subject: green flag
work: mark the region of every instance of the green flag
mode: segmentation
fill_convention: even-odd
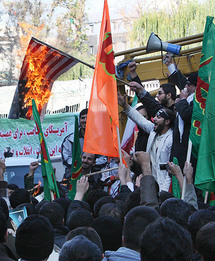
[[[180,199],[181,197],[181,190],[177,179],[176,176],[172,175],[172,193],[174,196],[175,197]],[[176,157],[173,157],[173,163],[177,165],[179,165],[178,160]]]
[[[56,198],[60,198],[59,193],[54,173],[49,154],[47,148],[42,130],[39,113],[38,112],[34,98],[32,101],[32,107],[34,119],[39,133],[38,135],[41,147],[41,156],[42,174],[44,186],[44,199],[50,201],[51,201]]]
[[[79,180],[81,178],[82,174],[82,163],[81,156],[82,152],[81,150],[79,137],[78,122],[78,118],[79,117],[75,116],[75,124],[74,137],[73,148],[72,159],[71,176],[70,187],[69,191],[68,196],[70,199],[74,200],[74,199],[76,192],[76,186],[77,180]]]
[[[214,17],[207,17],[204,35],[203,42],[202,54],[200,62],[197,87],[194,102],[194,107],[193,112],[192,125],[190,137],[193,145],[194,154],[198,155],[198,159],[196,172],[195,179],[195,186],[203,190],[204,191],[215,192],[215,151],[214,147],[215,139],[215,74],[215,64],[214,60],[215,56],[215,26],[213,22]]]
[[[208,92],[210,82],[212,73],[212,69],[215,46],[215,26],[213,22],[213,17],[208,16],[206,22],[205,30],[203,40],[202,52],[199,69],[198,74],[198,79],[197,86],[194,99],[193,100],[193,111],[191,125],[190,135],[190,139],[192,142],[192,152],[197,159],[198,154],[201,135],[202,127],[204,116],[206,103]]]
[[[204,120],[202,126],[202,130],[200,144],[199,149],[197,166],[195,178],[195,186],[203,190],[211,192],[215,192],[215,63],[213,58],[213,64],[211,78],[208,92],[207,101],[205,109]],[[215,47],[214,50],[215,53]]]

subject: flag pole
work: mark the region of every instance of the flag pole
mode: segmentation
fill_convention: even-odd
[[[190,163],[191,156],[192,146],[192,141],[189,139],[187,154],[186,162],[189,163]],[[186,181],[186,175],[184,175],[183,180],[182,195],[181,199],[184,200],[185,195]]]
[[[117,133],[118,144],[119,152],[120,164],[122,167],[123,162],[122,164],[122,158],[121,147],[120,140],[119,129],[117,125],[116,127]]]
[[[79,62],[85,65],[94,70],[95,68],[95,66],[89,64],[70,55],[62,51],[61,51],[58,49],[39,40],[33,37],[32,38],[34,41],[46,46],[60,53],[69,58],[72,58],[78,62]],[[127,82],[118,78],[117,76],[116,79],[116,80],[120,82],[129,86],[131,85]]]

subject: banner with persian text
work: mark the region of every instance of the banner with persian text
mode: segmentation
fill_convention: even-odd
[[[10,147],[14,157],[21,157],[26,156],[30,157],[37,158],[40,151],[40,145],[38,139],[38,132],[34,121],[23,119],[0,119],[0,158],[4,158],[4,151],[6,147]],[[64,138],[72,132],[74,131],[75,116],[78,113],[59,113],[61,114],[46,115],[42,124],[43,130],[44,135],[50,156],[50,157],[60,155],[61,151],[61,145]]]

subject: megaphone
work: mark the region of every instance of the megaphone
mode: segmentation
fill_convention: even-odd
[[[181,46],[164,42],[160,39],[152,32],[148,40],[147,47],[146,46],[146,51],[147,53],[153,51],[158,51],[162,50],[168,52],[170,52],[177,55],[180,53]]]

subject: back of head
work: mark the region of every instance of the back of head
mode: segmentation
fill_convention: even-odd
[[[171,93],[171,97],[173,101],[174,100],[176,99],[176,89],[175,85],[174,85],[170,83],[167,83],[160,85],[160,88],[162,88],[165,94]]]
[[[19,256],[23,259],[35,261],[46,259],[51,253],[53,249],[54,243],[54,232],[53,228],[51,224],[47,218],[39,215],[31,215],[25,219],[17,229],[15,242],[16,250]]]
[[[106,216],[96,218],[92,223],[91,226],[96,230],[100,237],[102,242],[104,251],[108,250],[115,251],[120,247],[121,247],[122,241],[122,228],[119,222],[119,221],[112,217]]]
[[[7,220],[9,219],[9,210],[6,202],[1,196],[0,199],[0,203],[1,211],[4,213]]]
[[[24,204],[20,204],[17,208],[16,206],[16,210],[23,209],[21,208],[26,207],[27,212],[28,216],[33,215],[31,214],[36,214],[36,212],[34,206],[30,203],[22,203]]]
[[[92,213],[85,209],[79,208],[71,213],[67,221],[67,225],[70,230],[72,230],[78,227],[84,226],[89,227],[93,221],[94,219]]]
[[[97,245],[100,249],[103,254],[103,248],[101,240],[97,232],[91,227],[80,227],[71,231],[67,234],[66,241],[68,241],[75,237],[75,236],[82,235],[84,236],[91,241]]]
[[[96,202],[96,201],[105,196],[109,196],[109,194],[103,190],[99,189],[95,189],[95,190],[90,191],[87,195],[86,201],[90,206],[92,210],[94,209],[94,205]]]
[[[138,188],[135,190],[127,196],[125,203],[125,212],[127,213],[133,208],[140,205],[140,188]]]
[[[35,209],[37,214],[39,214],[40,208],[45,204],[49,202],[50,201],[44,200],[42,201],[40,201],[40,202],[36,204]]]
[[[10,196],[9,198],[11,206],[13,209],[17,207],[19,205],[23,203],[30,203],[30,196],[29,192],[25,189],[16,189]]]
[[[173,220],[166,218],[159,218],[158,220],[146,227],[146,228],[141,237],[140,243],[141,253],[141,261],[188,261],[192,260],[192,247],[191,238],[188,232],[175,222]]]
[[[202,209],[197,211],[190,216],[188,222],[188,229],[192,237],[193,242],[195,245],[196,237],[196,236],[198,232],[203,226],[212,221],[215,221],[215,212],[208,210]]]
[[[7,220],[4,213],[0,210],[0,243],[4,243],[5,241],[5,237],[7,230]]]
[[[50,222],[54,228],[59,226],[63,225],[64,213],[63,209],[58,203],[54,202],[49,202],[45,204],[40,208],[39,214],[48,218]]]
[[[57,203],[63,208],[64,212],[64,218],[66,221],[67,212],[68,208],[72,201],[68,198],[57,198],[55,199],[51,202],[55,202]]]
[[[161,216],[170,218],[171,219],[172,219],[179,224],[186,228],[188,227],[188,219],[191,214],[191,208],[189,204],[180,199],[175,198],[171,198],[164,201],[161,206],[160,209]]]
[[[153,222],[160,217],[160,216],[157,211],[149,207],[143,206],[138,206],[129,211],[125,218],[123,231],[124,241],[124,245],[128,248],[138,251],[139,251],[139,242],[141,235],[147,226]]]
[[[102,259],[102,253],[98,246],[89,240],[85,237],[81,235],[78,235],[64,244],[60,252],[59,257],[59,261],[101,261]]]
[[[113,199],[114,198],[110,196],[106,196],[101,198],[94,204],[94,216],[97,217],[98,217],[99,212],[102,206],[107,203],[115,203],[117,202]]]
[[[209,222],[209,223],[202,227],[198,232],[196,238],[196,248],[199,253],[203,256],[204,260],[205,261],[214,261],[215,259],[215,222]]]
[[[124,219],[124,217],[122,208],[115,203],[106,203],[108,204],[104,204],[101,208],[99,212],[99,216],[110,216],[116,218],[120,223],[122,226]]]

